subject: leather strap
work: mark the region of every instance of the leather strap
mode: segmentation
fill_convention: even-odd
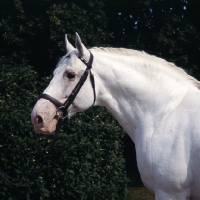
[[[42,98],[48,100],[56,106],[56,108],[61,107],[63,104],[61,102],[47,94],[43,93],[44,94],[40,94],[38,97],[38,99]]]

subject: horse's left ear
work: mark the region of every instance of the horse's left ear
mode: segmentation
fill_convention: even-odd
[[[81,39],[79,35],[78,34],[77,32],[76,35],[76,39],[75,43],[76,47],[79,52],[80,56],[88,57],[86,56],[90,55],[88,50],[87,49],[83,44],[81,41]]]
[[[67,38],[67,34],[65,34],[65,41],[66,49],[66,53],[68,53],[72,51],[73,49],[74,51],[74,48],[68,40]]]

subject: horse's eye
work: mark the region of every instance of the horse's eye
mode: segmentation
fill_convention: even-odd
[[[75,78],[75,73],[71,72],[66,72],[65,75],[67,78],[71,79]]]

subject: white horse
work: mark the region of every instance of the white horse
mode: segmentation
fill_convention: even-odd
[[[94,105],[105,106],[114,116],[132,139],[135,144],[137,157],[137,162],[143,183],[149,189],[154,192],[156,200],[169,200],[200,199],[200,89],[200,82],[188,75],[181,69],[170,63],[160,58],[150,55],[146,53],[133,50],[120,48],[92,48],[89,50],[84,46],[78,34],[76,34],[76,48],[73,47],[66,38],[66,45],[67,53],[58,64],[54,72],[54,76],[49,85],[43,92],[63,103],[69,96],[85,70],[87,66],[78,58],[81,57],[88,61],[92,53],[94,57],[91,70],[94,75],[95,84],[96,98]],[[55,118],[56,108],[48,99],[39,99],[34,108],[31,115],[33,125],[36,131],[41,133],[50,134],[54,132],[57,122],[57,118]],[[94,93],[89,75],[72,103],[67,110],[69,118],[76,113],[86,110],[93,104],[94,98]]]

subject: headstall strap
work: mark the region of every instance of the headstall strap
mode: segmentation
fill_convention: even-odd
[[[93,59],[94,59],[93,55],[89,50],[90,56],[88,63],[85,58],[79,55],[78,58],[86,65],[89,70],[92,68]]]

